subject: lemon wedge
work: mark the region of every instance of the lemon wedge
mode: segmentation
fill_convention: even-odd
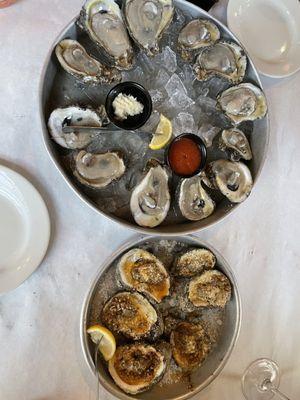
[[[173,130],[171,121],[166,117],[162,114],[160,116],[160,121],[149,146],[151,150],[159,150],[166,146],[169,142],[172,136]]]
[[[92,341],[97,345],[99,345],[99,350],[103,356],[106,361],[108,361],[113,357],[116,350],[116,342],[114,337],[112,333],[106,328],[102,326],[98,325],[95,325],[89,328],[88,328],[87,332],[90,336]]]

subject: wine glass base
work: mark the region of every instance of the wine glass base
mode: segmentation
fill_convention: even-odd
[[[259,359],[250,364],[250,365],[246,370],[242,378],[242,390],[244,395],[247,400],[270,400],[274,395],[270,387],[278,389],[280,380],[279,369],[277,365],[274,361],[267,359]]]

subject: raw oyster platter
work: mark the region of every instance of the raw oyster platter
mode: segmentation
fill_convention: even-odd
[[[240,323],[240,301],[234,277],[229,266],[218,252],[195,238],[186,236],[173,238],[151,237],[132,241],[121,248],[108,260],[95,280],[88,294],[83,308],[81,324],[82,344],[87,361],[94,373],[94,362],[95,346],[87,333],[88,328],[99,324],[106,327],[114,334],[117,346],[114,356],[107,362],[101,357],[99,369],[99,378],[104,387],[118,398],[161,399],[189,398],[210,383],[222,369],[230,355],[238,334]]]
[[[55,163],[67,181],[82,199],[99,212],[130,227],[147,232],[157,232],[169,234],[186,233],[199,230],[216,222],[228,214],[249,196],[264,162],[268,141],[268,117],[267,103],[256,70],[241,45],[228,29],[197,7],[185,1],[156,1],[126,0],[121,4],[112,0],[87,0],[79,15],[58,38],[46,64],[42,80],[41,106],[46,146]],[[108,93],[120,82],[135,82],[142,85],[151,96],[153,112],[143,126],[135,130],[118,129],[107,116],[105,106]],[[173,139],[183,134],[194,134],[203,140],[207,150],[206,167],[194,176],[184,178],[173,172],[166,160],[167,144],[156,148],[150,145],[163,121]],[[65,126],[83,126],[80,131],[65,131]],[[84,131],[84,127],[98,128],[98,132]],[[128,99],[119,99],[123,107]]]

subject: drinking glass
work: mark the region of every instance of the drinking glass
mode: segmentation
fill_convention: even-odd
[[[251,363],[246,370],[242,378],[242,388],[244,396],[248,400],[269,400],[275,396],[280,399],[287,400],[291,400],[279,390],[280,374],[278,365],[274,361],[265,358],[261,358]]]

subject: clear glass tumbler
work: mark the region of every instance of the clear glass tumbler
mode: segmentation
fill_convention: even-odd
[[[16,0],[0,0],[0,8],[8,7],[9,6],[14,3],[15,3]]]

